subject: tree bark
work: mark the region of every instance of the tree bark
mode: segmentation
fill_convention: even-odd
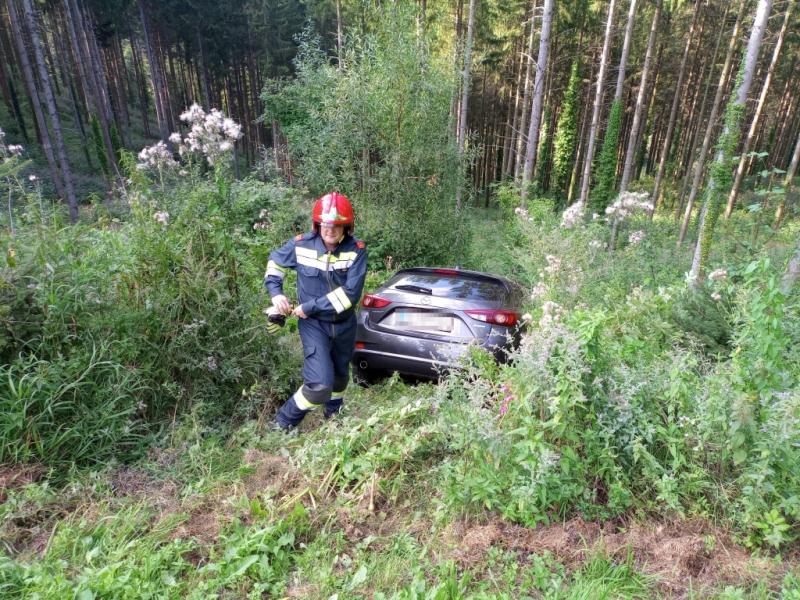
[[[644,110],[647,81],[661,15],[661,0],[657,0],[648,40],[637,97],[628,145],[626,151],[624,165],[620,185],[620,193],[625,192],[631,180],[635,155],[638,147],[638,136]]]
[[[635,18],[636,0],[630,0],[629,10],[626,23],[626,27],[622,50],[619,62],[619,66],[614,98],[614,101],[621,101],[623,93],[627,62],[629,56],[631,40]]]
[[[163,96],[164,86],[160,73],[159,65],[153,43],[151,28],[147,14],[147,9],[145,0],[138,0],[138,4],[141,18],[145,41],[145,47],[147,52],[149,65],[150,65],[151,77],[154,93],[154,99],[157,119],[161,140],[166,142],[170,134],[167,114]]]
[[[672,144],[672,138],[676,121],[678,107],[681,97],[687,62],[689,52],[693,39],[701,4],[701,0],[696,0],[692,20],[688,34],[679,70],[669,118],[666,131],[664,135],[664,141],[659,163],[658,170],[655,178],[652,199],[654,208],[653,213],[654,213],[658,205],[660,198],[662,183]]]
[[[601,56],[591,122],[585,156],[580,196],[578,202],[587,205],[594,154],[594,149],[600,118],[600,114],[602,106],[603,88],[611,42],[616,0],[610,0],[608,11],[603,48]]]
[[[468,105],[471,71],[471,66],[472,40],[474,24],[474,16],[476,0],[470,0],[468,11],[468,21],[466,38],[465,42],[464,65],[462,76],[462,89],[461,108],[459,116],[459,123],[457,140],[459,159],[459,163],[463,162],[463,157],[465,145],[466,128],[468,113]],[[458,187],[456,193],[456,213],[460,212],[461,208],[463,181],[463,177],[459,177]],[[460,175],[463,174],[463,166],[460,166]]]
[[[726,209],[724,214],[725,218],[729,218],[734,208],[745,170],[745,166],[752,142],[756,133],[769,90],[774,72],[783,43],[784,37],[788,28],[794,3],[794,0],[789,0],[785,10],[784,20],[776,41],[771,60],[764,81],[755,111],[752,118],[748,132],[741,151],[732,188],[729,194]]]
[[[759,0],[743,64],[741,81],[735,99],[729,106],[726,124],[720,139],[724,140],[730,134],[738,137],[737,127],[740,122],[740,117],[737,118],[736,112],[743,112],[756,69],[759,52],[772,3],[772,0]],[[705,198],[698,225],[698,237],[689,278],[696,287],[704,278],[705,265],[708,259],[718,211],[718,196],[725,192],[716,188],[721,184],[716,180],[713,168],[707,187]],[[718,149],[715,164],[723,169],[728,159],[724,142]]]
[[[57,193],[62,199],[67,200],[66,192],[60,174],[58,164],[55,157],[47,123],[42,107],[41,100],[37,89],[36,82],[26,46],[20,19],[13,0],[6,0],[9,13],[9,19],[13,37],[16,45],[21,70],[25,83],[40,139],[47,160],[51,178]]]
[[[536,0],[533,0],[531,7],[530,27],[527,50],[524,60],[525,64],[525,71],[522,101],[519,107],[518,132],[515,155],[514,179],[518,184],[525,157],[523,151],[523,146],[525,143],[525,138],[522,133],[526,131],[528,120],[528,107],[530,103],[531,81],[531,70],[534,63],[533,52],[533,48],[535,36],[535,22]]]
[[[554,5],[554,0],[544,0],[544,9],[536,69],[533,100],[529,125],[521,192],[521,198],[524,203],[527,196],[527,190],[531,177],[538,147],[539,128],[542,110],[545,73],[548,60]]]
[[[794,177],[797,171],[800,160],[800,133],[798,133],[797,141],[794,148],[793,155],[783,182],[784,191],[782,200],[777,208],[773,225],[773,229],[776,230],[780,227],[786,212],[789,193],[792,187]]]
[[[790,293],[800,277],[800,239],[799,239],[793,255],[788,262],[786,270],[782,279],[781,290],[786,296]]]
[[[25,27],[28,31],[33,52],[34,62],[38,71],[39,79],[53,132],[55,156],[60,170],[60,177],[64,188],[65,198],[69,208],[70,219],[73,224],[78,220],[78,204],[73,185],[72,176],[62,133],[61,123],[42,49],[42,42],[30,0],[21,0]],[[8,0],[9,9],[14,11],[14,0]]]
[[[712,108],[707,121],[707,125],[701,149],[695,163],[692,185],[685,209],[677,242],[678,248],[684,242],[690,222],[695,200],[697,196],[705,166],[705,160],[711,144],[714,129],[731,68],[735,51],[738,41],[739,31],[744,15],[746,0],[740,0],[737,14],[737,18],[733,28],[723,67],[720,76]]]

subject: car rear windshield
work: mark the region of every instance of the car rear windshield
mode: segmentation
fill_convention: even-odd
[[[429,293],[433,296],[464,300],[476,300],[501,301],[506,298],[507,292],[505,285],[501,281],[462,275],[455,275],[425,272],[403,272],[396,275],[389,283],[392,288],[423,293]]]

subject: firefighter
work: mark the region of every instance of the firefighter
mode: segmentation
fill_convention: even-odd
[[[312,231],[298,235],[270,254],[265,279],[265,285],[271,297],[273,309],[281,314],[297,316],[304,357],[303,384],[281,407],[276,416],[276,425],[283,430],[289,431],[298,425],[308,411],[323,407],[324,417],[330,418],[341,410],[344,392],[349,381],[349,365],[354,349],[356,329],[355,307],[360,299],[366,275],[367,254],[364,242],[353,238],[354,211],[347,197],[337,192],[331,192],[319,198],[314,205],[312,216]],[[283,291],[283,281],[289,269],[296,269],[298,306],[292,307]]]

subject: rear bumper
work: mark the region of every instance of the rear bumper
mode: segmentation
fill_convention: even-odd
[[[352,360],[353,364],[364,370],[387,371],[396,371],[402,374],[412,375],[436,380],[444,372],[457,368],[458,364],[423,358],[409,356],[374,350],[359,349],[355,352]]]

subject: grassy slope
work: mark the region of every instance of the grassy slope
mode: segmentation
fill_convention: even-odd
[[[445,482],[447,461],[458,452],[450,436],[463,407],[450,397],[447,386],[411,386],[393,379],[367,390],[351,388],[346,415],[328,424],[312,414],[298,437],[286,437],[267,428],[274,406],[265,406],[260,419],[210,429],[188,415],[152,446],[147,458],[134,465],[108,465],[98,471],[75,473],[65,489],[52,489],[41,472],[18,470],[1,473],[9,483],[6,501],[0,506],[0,537],[7,558],[0,558],[0,594],[53,598],[74,597],[242,597],[355,598],[366,597],[429,598],[572,598],[685,596],[766,597],[776,593],[789,563],[748,555],[723,530],[701,521],[658,522],[640,518],[593,524],[577,518],[533,529],[513,524],[490,512],[465,514],[452,509]],[[478,215],[470,267],[505,272],[505,241],[482,215]]]

